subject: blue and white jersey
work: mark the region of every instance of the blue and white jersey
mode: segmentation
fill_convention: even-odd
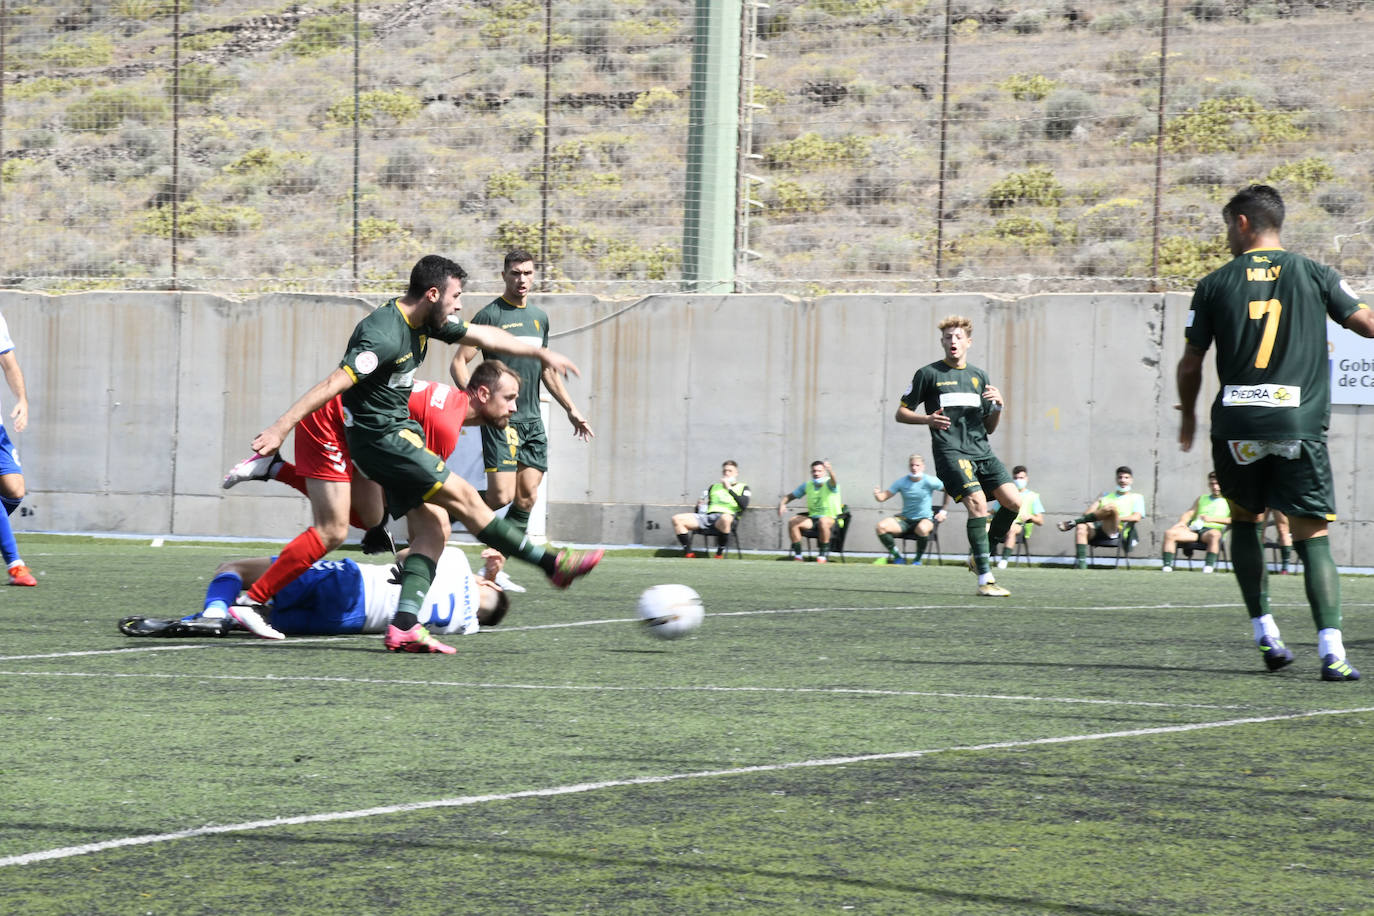
[[[391,582],[392,566],[357,563],[350,559],[323,559],[313,564],[299,577],[280,590],[273,600],[272,623],[283,632],[296,635],[333,635],[385,631],[397,608],[400,586]],[[459,549],[449,548],[441,555],[435,577],[419,614],[419,622],[435,633],[469,635],[478,631],[479,590],[466,556]]]
[[[901,494],[903,502],[901,517],[912,520],[916,520],[933,517],[933,492],[944,490],[943,485],[935,475],[925,474],[918,480],[907,474],[899,478],[890,485],[888,489],[891,494]]]
[[[458,548],[446,548],[441,555],[433,581],[418,615],[419,622],[434,634],[472,634],[479,629],[477,614],[480,600],[479,589],[466,555]],[[360,566],[364,596],[365,619],[362,632],[384,632],[395,613],[399,599],[400,585],[389,581],[392,577],[391,567],[365,564]]]

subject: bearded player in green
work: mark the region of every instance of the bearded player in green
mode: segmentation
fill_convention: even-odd
[[[968,509],[967,532],[978,584],[976,594],[985,597],[1008,597],[1010,592],[997,584],[991,572],[989,542],[1002,544],[1019,511],[1022,497],[1002,463],[992,452],[987,436],[996,429],[1004,404],[1000,391],[989,383],[986,372],[966,363],[965,357],[971,341],[972,323],[966,316],[950,315],[939,323],[944,358],[917,370],[895,414],[898,423],[930,426],[934,467],[948,495]],[[999,504],[990,526],[987,490]]]
[[[390,300],[357,323],[340,366],[300,398],[286,413],[254,439],[251,448],[260,455],[272,455],[298,421],[341,393],[347,441],[355,467],[382,486],[391,515],[407,517],[411,552],[401,566],[401,597],[384,642],[388,651],[453,653],[453,649],[434,639],[417,620],[450,530],[450,517],[459,519],[482,543],[541,567],[556,587],[563,588],[595,567],[604,552],[561,551],[557,556],[530,542],[519,529],[494,516],[473,487],[446,467],[444,460],[426,448],[421,427],[409,417],[408,401],[415,373],[426,354],[430,337],[448,343],[463,341],[537,359],[556,373],[578,372],[576,366],[562,354],[524,342],[498,328],[466,325],[458,316],[465,270],[451,259],[429,254],[413,266],[406,295]],[[240,623],[261,636],[254,624],[266,625],[254,608],[235,606],[231,612]],[[507,418],[515,412],[519,385],[503,386]]]
[[[1328,541],[1328,523],[1336,519],[1333,476],[1325,437],[1330,418],[1330,372],[1326,318],[1366,338],[1374,337],[1374,315],[1333,269],[1281,248],[1280,235],[1285,209],[1278,191],[1266,185],[1253,185],[1237,193],[1222,209],[1232,261],[1203,278],[1195,289],[1185,330],[1186,346],[1175,373],[1180,397],[1180,449],[1190,451],[1196,432],[1195,407],[1201,385],[1204,354],[1215,340],[1219,390],[1210,412],[1213,467],[1231,508],[1232,534],[1230,557],[1251,623],[1254,637],[1268,670],[1277,670],[1294,661],[1270,612],[1261,533],[1266,508],[1279,509],[1289,517],[1293,538],[1307,571],[1303,581],[1317,632],[1322,681],[1354,681],[1361,676],[1344,657],[1339,576]]]

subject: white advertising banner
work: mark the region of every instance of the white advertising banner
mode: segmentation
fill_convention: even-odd
[[[1333,404],[1374,405],[1374,340],[1367,339],[1343,328],[1328,319],[1327,323],[1331,376],[1331,400]]]

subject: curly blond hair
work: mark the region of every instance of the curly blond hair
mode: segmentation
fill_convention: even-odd
[[[949,315],[942,319],[938,325],[938,329],[942,332],[949,328],[954,327],[962,328],[967,336],[971,338],[972,334],[972,323],[970,319],[961,315]]]

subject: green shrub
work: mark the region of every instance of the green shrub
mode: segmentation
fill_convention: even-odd
[[[368,244],[378,242],[398,243],[406,241],[410,235],[398,222],[374,217],[367,217],[359,220],[357,231],[358,241],[362,244]]]
[[[0,183],[8,185],[17,183],[25,171],[37,163],[33,160],[20,158],[6,159],[0,167]]]
[[[1251,97],[1212,98],[1166,123],[1164,144],[1167,151],[1224,152],[1232,152],[1270,143],[1303,138],[1307,133],[1294,123],[1295,113],[1265,109]]]
[[[775,108],[786,104],[787,98],[786,93],[781,90],[772,87],[760,86],[756,84],[753,88],[752,97],[753,104],[762,105],[766,109]]]
[[[673,91],[663,87],[654,87],[638,95],[632,107],[634,112],[641,115],[656,113],[678,107],[680,100],[679,96]]]
[[[1093,101],[1087,94],[1077,90],[1057,90],[1046,101],[1045,133],[1049,138],[1060,139],[1069,137],[1081,122],[1091,117],[1093,113]]]
[[[84,81],[55,77],[41,76],[30,80],[26,80],[5,88],[5,96],[7,101],[20,101],[36,99],[48,95],[58,95],[76,88],[82,85]]]
[[[298,25],[297,33],[284,47],[286,52],[296,56],[307,57],[318,56],[343,47],[351,46],[354,40],[354,22],[351,12],[332,15],[318,16],[301,20]],[[359,23],[359,36],[361,41],[369,41],[372,36],[371,27],[365,23]]]
[[[1323,158],[1312,156],[1290,163],[1281,164],[1272,169],[1264,180],[1270,184],[1284,183],[1295,186],[1308,193],[1315,189],[1317,185],[1336,180],[1336,171]]]
[[[263,223],[263,213],[249,207],[206,203],[198,201],[188,201],[180,207],[177,224],[180,239],[192,239],[208,234],[226,234],[257,230]],[[168,206],[158,206],[150,211],[139,223],[139,232],[161,238],[170,238],[172,233],[172,208]]]
[[[114,61],[114,43],[108,35],[96,33],[89,36],[83,41],[73,41],[57,40],[37,54],[38,60],[47,67],[76,68],[107,66]]]
[[[173,15],[174,12],[189,13],[192,8],[192,0],[117,0],[113,6],[113,14],[121,18],[142,21]]]
[[[1148,225],[1148,214],[1144,212],[1142,200],[1129,198],[1114,198],[1089,208],[1079,217],[1078,228],[1083,237],[1091,239],[1125,239],[1133,236],[1144,226]]]
[[[886,0],[806,0],[804,6],[820,10],[834,16],[855,17],[868,15],[882,11],[888,5]]]
[[[825,209],[826,203],[823,194],[791,180],[780,179],[772,184],[772,199],[770,205],[770,212],[780,214],[794,214],[819,212]]]
[[[400,124],[418,114],[421,108],[420,100],[402,89],[390,90],[369,90],[359,94],[356,107],[360,124]],[[354,97],[350,94],[328,107],[325,117],[332,125],[347,126],[352,124],[355,110]]]
[[[485,182],[485,195],[488,200],[504,199],[514,202],[521,193],[532,188],[532,183],[524,178],[517,171],[497,171],[489,174]]]
[[[1024,172],[1010,174],[990,187],[986,196],[989,209],[995,212],[1022,203],[1056,207],[1061,201],[1065,191],[1049,168],[1034,167]]]
[[[871,142],[869,138],[851,135],[828,141],[815,133],[805,133],[793,139],[771,145],[763,151],[764,161],[770,168],[810,168],[841,163],[856,164],[866,161],[870,153]]]
[[[222,169],[225,173],[239,175],[250,175],[254,174],[269,175],[279,172],[288,161],[304,159],[304,154],[292,152],[278,152],[262,146],[246,152],[233,162],[226,165]]]
[[[999,238],[1018,241],[1028,247],[1048,245],[1051,239],[1051,229],[1042,222],[1026,216],[1013,216],[1000,219],[992,228],[993,235]]]
[[[105,132],[115,129],[126,120],[148,123],[164,120],[168,115],[168,108],[163,99],[131,89],[130,88],[95,90],[72,103],[67,109],[65,115],[66,126],[71,130]]]
[[[1046,15],[1044,11],[1039,9],[1030,9],[1015,13],[1008,22],[1009,27],[1016,33],[1023,35],[1040,33],[1046,25]]]
[[[1011,94],[1013,98],[1019,101],[1038,101],[1046,96],[1058,86],[1055,81],[1041,74],[1014,74],[997,83],[998,88]]]
[[[237,79],[226,69],[209,64],[193,62],[182,64],[176,83],[176,89],[182,99],[191,102],[204,102],[217,93],[231,90],[237,87]],[[169,79],[166,88],[170,96],[173,90],[173,82]]]
[[[1225,264],[1231,258],[1225,239],[1221,235],[1206,239],[1173,236],[1160,239],[1159,276],[1168,278],[1198,279]],[[1142,272],[1148,272],[1150,266],[1146,263]]]
[[[219,31],[210,31],[182,38],[181,46],[182,52],[192,52],[210,50],[221,46],[229,41],[232,36],[231,32]]]
[[[512,39],[524,36],[542,36],[544,27],[544,15],[543,4],[537,0],[506,0],[492,4],[487,20],[478,28],[478,36],[483,46],[498,48],[506,46]]]

